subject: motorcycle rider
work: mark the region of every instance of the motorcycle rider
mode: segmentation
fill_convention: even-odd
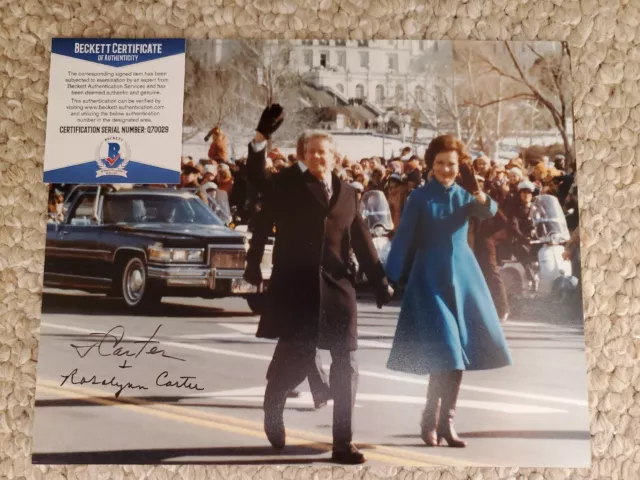
[[[539,279],[535,274],[533,264],[535,260],[531,247],[530,241],[535,233],[535,228],[530,215],[534,191],[536,190],[536,185],[529,181],[523,181],[518,184],[518,201],[509,212],[508,233],[512,240],[512,252],[518,260],[523,266],[527,277],[531,285],[532,291],[537,291],[539,283]]]

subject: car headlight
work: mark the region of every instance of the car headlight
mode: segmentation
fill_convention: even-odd
[[[202,263],[204,260],[204,249],[190,249],[168,248],[157,246],[153,246],[149,248],[149,260],[160,262],[191,263]]]

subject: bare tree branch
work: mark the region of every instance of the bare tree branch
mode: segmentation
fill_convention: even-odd
[[[510,57],[522,80],[522,81],[531,91],[538,99],[542,103],[547,107],[554,117],[554,121],[561,117],[560,113],[553,104],[553,103],[543,96],[538,89],[533,86],[527,79],[520,65],[512,51],[508,43],[505,40],[505,44]]]
[[[529,44],[527,44],[527,46],[531,52],[535,55],[536,55],[537,58],[541,60],[544,60],[544,57],[540,54]]]
[[[430,129],[434,130],[438,130],[437,121],[432,120],[432,116],[431,115],[418,100],[415,96],[410,93],[408,95],[410,99],[415,106],[420,112],[422,117],[424,118],[425,122]]]
[[[534,95],[529,93],[519,93],[517,94],[502,98],[500,98],[484,103],[478,103],[467,101],[465,101],[465,105],[474,106],[478,108],[484,108],[496,104],[512,100],[519,98],[531,98],[535,99],[538,98]]]

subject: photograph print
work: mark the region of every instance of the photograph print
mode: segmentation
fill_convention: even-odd
[[[590,441],[580,265],[580,241],[569,49],[564,43],[401,40],[187,40],[180,184],[93,185],[49,184],[49,195],[32,460],[41,464],[143,464],[457,466],[589,467]]]

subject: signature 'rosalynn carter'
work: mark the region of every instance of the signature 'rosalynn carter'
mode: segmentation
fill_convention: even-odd
[[[68,382],[73,385],[83,385],[85,384],[107,386],[112,386],[118,389],[114,394],[117,399],[125,389],[142,390],[150,390],[146,386],[129,382],[124,383],[114,376],[109,379],[97,377],[94,373],[90,378],[83,375],[76,379],[76,374],[78,374],[78,369],[74,368],[68,375],[61,375],[62,379],[61,386]],[[155,384],[161,387],[170,387],[201,391],[205,390],[195,382],[196,376],[180,376],[177,381],[170,379],[168,371],[164,371],[156,377]]]
[[[469,162],[470,157],[462,143],[454,137],[446,135],[433,139],[424,156],[433,178],[424,186],[413,191],[406,205],[387,260],[386,270],[389,281],[396,282],[409,275],[387,368],[420,375],[430,375],[426,405],[421,424],[421,437],[428,446],[435,446],[444,438],[449,446],[466,447],[453,428],[453,419],[463,370],[480,370],[504,367],[512,363],[498,316],[485,280],[467,240],[469,217],[488,219],[497,213],[497,204],[479,189]],[[460,178],[471,193],[455,182]]]

